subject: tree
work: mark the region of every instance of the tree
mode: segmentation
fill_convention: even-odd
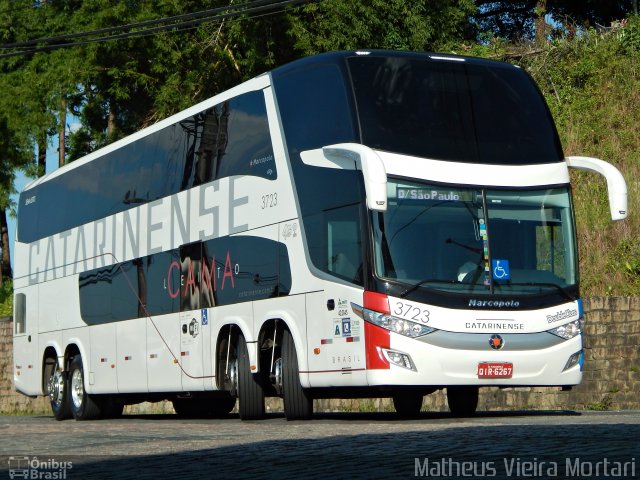
[[[155,81],[149,73],[153,60],[149,54],[152,37],[145,37],[90,44],[82,47],[74,47],[77,56],[82,58],[83,67],[76,77],[76,82],[80,87],[71,109],[81,120],[82,126],[70,139],[70,160],[77,158],[96,148],[112,142],[139,129],[152,104],[149,86]],[[81,32],[132,23],[163,15],[163,10],[144,2],[134,2],[98,0],[91,2],[84,2],[69,17],[69,30]]]
[[[571,32],[577,27],[609,26],[614,20],[619,20],[634,12],[634,0],[622,0],[618,1],[602,0],[515,0],[509,1],[475,0],[477,12],[474,17],[480,31],[490,33],[497,37],[503,38],[514,41],[523,40],[535,40],[538,44],[545,41],[550,27],[545,20],[548,14],[556,24],[561,25],[567,32]]]
[[[407,2],[403,0],[329,0],[324,2],[308,4],[301,8],[302,13],[288,16],[291,23],[290,34],[297,50],[307,55],[334,50],[348,50],[374,48],[412,50],[436,50],[448,44],[471,36],[468,19],[476,10],[471,0],[440,0]]]
[[[45,173],[44,158],[49,139],[56,132],[60,132],[59,141],[60,163],[64,163],[67,99],[77,88],[75,77],[79,61],[69,50],[43,53],[26,53],[3,59],[0,68],[5,95],[2,99],[3,111],[7,113],[10,128],[21,137],[27,137],[38,149],[37,163],[28,166],[29,174],[39,176]],[[0,32],[4,32],[3,40],[10,45],[19,45],[36,38],[58,35],[66,28],[66,9],[72,8],[72,2],[49,1],[33,2],[26,0],[16,0],[15,5],[10,14],[4,18],[0,15]],[[5,48],[3,52],[14,50],[23,50],[27,47],[17,47],[13,49]]]
[[[14,172],[18,168],[24,168],[32,159],[32,155],[29,148],[29,144],[15,134],[9,127],[5,118],[0,117],[0,248],[0,286],[4,277],[12,278],[7,220],[7,212],[12,206],[10,196],[13,191]]]

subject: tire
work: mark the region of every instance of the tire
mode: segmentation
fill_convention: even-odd
[[[67,396],[70,411],[75,419],[79,421],[99,419],[101,415],[101,411],[99,402],[86,392],[84,388],[84,374],[81,356],[77,355],[72,360],[70,366],[68,380],[69,386]]]
[[[238,383],[237,390],[239,405],[239,415],[242,420],[254,420],[264,418],[265,413],[264,396],[264,392],[258,378],[251,372],[248,351],[244,337],[240,334],[237,340],[237,346],[236,350],[238,366],[237,371]]]
[[[283,396],[284,410],[287,420],[305,420],[311,418],[313,411],[313,398],[302,387],[300,382],[298,361],[295,346],[292,335],[288,330],[284,330],[282,340],[281,353],[282,351],[283,385]]]
[[[424,396],[420,393],[408,391],[396,393],[393,397],[393,401],[394,407],[398,415],[403,418],[415,418],[419,417],[421,410]]]
[[[468,417],[473,416],[477,408],[479,392],[479,387],[473,386],[452,386],[447,388],[447,399],[450,411],[455,417]]]
[[[180,398],[174,399],[172,403],[175,411],[178,416],[184,418],[222,418],[227,416],[234,408],[236,401],[235,397],[229,396],[224,396],[217,398],[200,398],[196,399]]]
[[[59,369],[57,360],[54,358],[50,358],[45,361],[45,393],[49,398],[52,411],[54,418],[59,421],[72,418],[72,414],[69,406],[69,402],[67,397],[68,387],[68,377],[67,373]]]

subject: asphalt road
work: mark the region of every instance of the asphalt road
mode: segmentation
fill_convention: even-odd
[[[140,415],[93,422],[57,421],[49,417],[0,417],[0,479],[7,478],[92,479],[239,478],[318,478],[326,479],[369,478],[640,478],[640,412],[520,412],[480,413],[473,418],[455,419],[446,414],[429,413],[416,420],[400,420],[388,413],[372,414],[353,413],[317,414],[308,422],[287,422],[281,415],[271,415],[264,421],[243,422],[233,415],[227,419],[185,420],[172,415]]]

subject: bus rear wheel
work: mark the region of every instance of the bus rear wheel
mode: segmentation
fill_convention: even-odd
[[[300,382],[298,360],[294,342],[291,333],[285,329],[283,333],[281,350],[282,360],[282,378],[284,411],[287,420],[302,420],[309,419],[313,412],[313,399],[302,387]]]
[[[53,358],[48,358],[45,362],[45,383],[46,393],[49,398],[52,411],[55,419],[61,421],[72,417],[72,415],[67,397],[68,385],[67,377],[66,373],[59,368],[57,359]]]
[[[457,417],[468,417],[474,415],[478,405],[479,387],[475,386],[451,386],[447,388],[447,399],[449,408],[452,414]]]
[[[67,396],[70,411],[76,420],[92,420],[100,418],[101,414],[101,410],[98,402],[90,395],[85,391],[84,384],[84,376],[82,360],[79,354],[72,359],[69,370],[69,390]]]
[[[259,378],[251,372],[248,350],[244,337],[241,333],[237,339],[237,346],[236,350],[237,358],[237,392],[239,403],[239,415],[242,420],[249,420],[262,419],[265,413],[264,398],[264,392],[262,386],[259,382]]]

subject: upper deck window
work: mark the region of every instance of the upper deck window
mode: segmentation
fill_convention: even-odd
[[[300,158],[296,156],[299,152],[328,145],[345,142],[358,142],[357,134],[354,128],[352,104],[348,90],[348,74],[336,63],[319,63],[277,71],[274,75],[274,86],[276,90],[287,145],[293,157],[294,167]]]
[[[563,160],[563,155],[556,131],[542,95],[526,73],[512,66],[495,62],[453,61],[433,59],[425,55],[399,55],[383,56],[369,55],[348,58],[359,118],[363,144],[376,149],[434,159],[472,163],[517,165],[546,163]]]
[[[275,181],[277,175],[263,91],[251,91],[230,99],[109,152],[87,163],[23,192],[20,198],[20,220],[18,224],[18,237],[21,242],[28,243],[100,219],[217,179],[238,175],[256,176]]]

